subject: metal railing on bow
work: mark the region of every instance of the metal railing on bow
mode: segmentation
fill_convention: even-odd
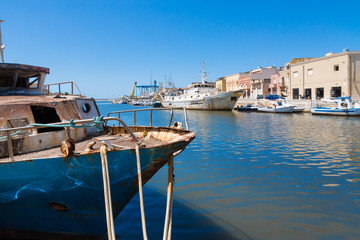
[[[169,120],[168,127],[170,127],[173,119],[174,114],[174,110],[182,110],[184,115],[184,119],[186,130],[189,130],[187,114],[186,108],[183,108],[180,107],[176,108],[155,108],[139,109],[129,110],[117,111],[109,112],[107,116],[109,117],[112,115],[117,115],[117,118],[121,119],[120,118],[121,114],[128,113],[133,113],[133,120],[134,125],[135,127],[136,123],[137,118],[136,117],[138,112],[144,112],[146,111],[150,113],[149,120],[149,126],[152,127],[153,125],[153,112],[156,111],[170,111],[170,116]]]

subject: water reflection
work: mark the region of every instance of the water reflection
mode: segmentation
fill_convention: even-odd
[[[234,227],[230,225],[225,229],[218,225],[216,221],[223,221],[222,219],[218,219],[214,214],[211,218],[202,213],[201,209],[195,209],[183,200],[180,201],[175,199],[174,204],[172,235],[172,239],[215,239],[227,239],[231,240],[233,239],[250,240],[251,238],[244,233],[237,229],[237,236],[231,235],[233,231],[229,231],[229,229]],[[151,239],[160,239],[162,238],[166,204],[166,197],[162,193],[148,187],[144,190],[144,199],[146,214],[146,222],[148,238]],[[116,226],[117,239],[142,239],[142,231],[141,218],[139,208],[139,204],[138,195],[136,195],[132,201],[128,204],[122,213],[115,222]],[[182,230],[186,228],[186,232]]]
[[[190,128],[197,133],[197,137],[182,154],[175,158],[175,199],[181,203],[186,203],[186,208],[194,210],[213,223],[205,222],[223,233],[216,239],[248,239],[286,239],[357,239],[360,234],[360,168],[360,142],[357,137],[360,133],[360,118],[313,116],[309,114],[284,114],[225,112],[188,111]],[[214,239],[210,230],[198,227],[190,220],[191,212],[179,210],[174,218],[179,224],[174,224],[174,239]],[[145,187],[159,193],[149,198],[154,204],[165,200],[166,189],[167,169],[163,168]],[[163,231],[163,213],[161,219],[155,220],[153,231]],[[123,219],[132,219],[135,213],[129,212],[122,214]],[[150,207],[150,215],[156,215],[157,207],[153,212]]]
[[[351,239],[360,233],[358,229],[359,215],[359,190],[355,180],[359,178],[359,143],[356,139],[359,130],[356,130],[359,118],[347,118],[315,117],[310,114],[289,114],[281,115],[262,113],[219,112],[213,113],[190,112],[191,120],[199,137],[189,147],[190,152],[183,153],[191,159],[196,159],[197,164],[186,163],[184,159],[184,169],[180,169],[182,165],[178,166],[178,171],[192,171],[183,180],[187,183],[177,189],[186,199],[190,199],[195,205],[210,209],[223,219],[227,219],[244,229],[251,236],[257,239],[318,239],[327,236],[338,236],[343,239]],[[199,182],[200,186],[193,185],[192,182]],[[204,168],[198,167],[206,163]],[[324,225],[320,222],[330,222]],[[183,155],[178,158],[188,157]],[[189,170],[193,168],[197,171]]]

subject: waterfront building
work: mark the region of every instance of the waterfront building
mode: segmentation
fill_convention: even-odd
[[[255,99],[259,96],[264,97],[269,94],[271,94],[271,90],[269,88],[271,75],[278,73],[276,67],[272,67],[262,68],[260,67],[257,69],[242,73],[238,73],[230,75],[220,78],[216,81],[216,87],[220,90],[229,92],[234,91],[242,90],[243,92],[240,98],[251,98]]]
[[[288,97],[289,95],[289,84],[290,86],[289,77],[289,72],[290,72],[288,67],[280,67],[277,74],[274,74],[270,76],[270,82],[269,86],[271,94],[275,94],[280,95],[283,97]],[[284,64],[287,65],[289,64]]]
[[[286,97],[290,96],[290,88],[289,90],[290,82],[290,71],[287,63],[286,66],[287,67],[280,67],[279,71],[278,72],[278,80],[277,87],[279,95]]]
[[[247,72],[243,73],[238,73],[230,75],[220,78],[219,79],[216,84],[217,84],[217,88],[220,89],[221,86],[223,89],[225,84],[225,91],[236,91],[240,90],[244,91],[240,98],[249,98],[250,96],[251,82],[251,76],[250,72]]]
[[[270,82],[269,86],[271,94],[278,94],[279,90],[278,92],[278,81],[279,77],[278,74],[273,74],[275,75],[271,75],[270,78]]]
[[[226,88],[228,92],[233,91],[239,90],[240,83],[239,82],[240,77],[241,73],[235,73],[237,74],[233,74],[231,75],[225,76],[226,82]]]
[[[251,85],[251,89],[250,98],[254,99],[261,98],[265,98],[267,95],[271,94],[270,81],[271,83],[271,75],[275,75],[278,71],[276,67],[270,66],[272,67],[262,68],[259,65],[258,69],[257,69],[250,71]]]
[[[239,83],[239,89],[244,90],[243,98],[250,98],[251,94],[251,73],[249,72],[245,72],[247,73],[242,73],[240,74]]]
[[[355,100],[360,100],[360,51],[349,51],[346,49],[341,53],[327,53],[324,57],[314,58],[297,58],[292,60],[288,66],[290,81],[290,99],[298,99],[302,98],[307,99],[315,98],[319,99],[321,98],[340,97],[351,96]]]
[[[219,79],[215,81],[216,87],[219,91],[224,92],[226,92],[227,91],[226,86],[226,78],[224,77],[223,77],[219,78]]]

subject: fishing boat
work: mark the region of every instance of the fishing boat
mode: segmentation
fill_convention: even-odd
[[[248,111],[246,112],[251,111],[256,111],[259,109],[251,104],[247,104],[249,105],[243,106],[244,105],[238,106],[236,107],[235,110],[240,111]]]
[[[258,107],[258,111],[263,112],[280,113],[292,113],[295,107],[296,106],[292,105],[285,104],[281,101],[280,100],[276,100],[274,101],[268,101],[266,105],[262,107]]]
[[[101,117],[95,100],[74,92],[62,94],[61,89],[62,83],[49,85],[45,85],[45,78],[50,72],[48,68],[21,64],[0,63],[0,220],[0,238],[13,239],[104,239],[108,228],[109,212],[115,219],[138,191],[139,184],[145,184],[157,171],[181,152],[196,136],[194,132],[189,131],[185,109],[180,109],[184,114],[185,127],[179,122],[173,122],[173,109],[171,112],[169,124],[165,126],[152,126],[152,111],[169,109],[140,109],[150,112],[149,126],[136,126],[136,114],[137,110],[111,113],[106,117]],[[120,114],[134,114],[133,126],[129,126],[120,118]],[[107,169],[108,188],[105,188],[104,168]],[[58,91],[54,95],[50,88],[54,85]],[[68,82],[73,90],[76,85],[72,82]],[[104,155],[108,161],[104,165]],[[106,200],[109,195],[111,200]],[[137,161],[139,165],[137,172]]]
[[[304,111],[306,109],[290,103],[285,98],[275,94],[273,94],[271,95],[266,96],[266,103],[264,107],[261,107],[261,109],[257,109],[260,111],[267,112],[271,112],[290,113],[300,113]]]
[[[113,211],[115,218],[137,192],[137,180],[135,148],[140,143],[141,168],[144,184],[175,154],[184,149],[196,135],[192,132],[174,127],[161,127],[127,126],[120,118],[111,117],[95,120],[100,115],[94,99],[81,96],[57,95],[32,95],[40,91],[45,76],[49,71],[45,68],[16,64],[0,64],[0,80],[14,81],[7,76],[18,75],[17,87],[1,92],[0,101],[1,124],[0,137],[0,235],[11,238],[20,237],[24,235],[39,239],[51,237],[51,239],[61,238],[65,235],[70,235],[76,239],[94,239],[102,237],[106,233],[105,211],[101,172],[100,147],[104,141],[108,144],[109,170],[113,203]],[[31,88],[29,77],[38,76],[38,87]],[[123,126],[105,126],[108,120],[118,121]],[[14,85],[7,82],[6,85]]]
[[[243,90],[228,92],[221,92],[216,88],[215,83],[207,82],[206,75],[208,74],[203,71],[203,62],[201,71],[202,81],[201,83],[193,83],[189,85],[187,89],[185,89],[183,93],[166,95],[163,98],[161,102],[164,108],[179,107],[185,107],[186,109],[207,110],[232,110]]]
[[[152,107],[158,108],[162,107],[161,101],[153,101],[151,104]]]
[[[337,106],[331,107],[322,107],[317,104],[317,106],[310,109],[312,114],[325,115],[329,115],[350,116],[360,116],[360,104],[356,102],[353,102],[350,96],[348,97],[339,97],[331,99],[323,99],[320,101],[327,103],[332,103],[336,105]]]

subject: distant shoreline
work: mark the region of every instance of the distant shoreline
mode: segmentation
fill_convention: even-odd
[[[95,101],[113,101],[115,99],[95,99]]]

